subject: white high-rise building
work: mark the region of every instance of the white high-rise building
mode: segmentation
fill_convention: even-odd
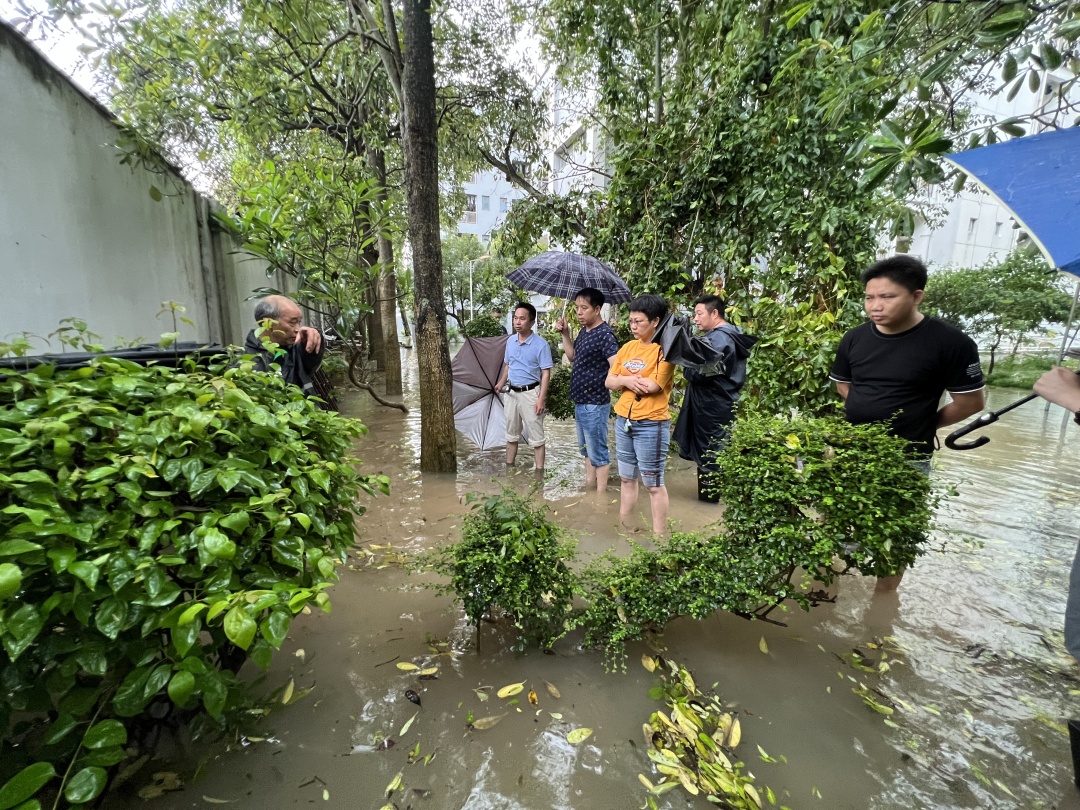
[[[491,240],[493,231],[497,230],[504,222],[515,201],[524,197],[524,192],[514,187],[503,174],[492,169],[474,174],[463,186],[465,197],[465,207],[456,225],[457,235],[473,234],[486,246]]]

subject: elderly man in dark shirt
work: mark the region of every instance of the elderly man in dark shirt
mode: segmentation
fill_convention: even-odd
[[[255,305],[255,319],[264,329],[260,336],[254,328],[248,333],[244,347],[247,352],[256,356],[255,365],[258,370],[269,371],[272,364],[278,364],[283,379],[301,388],[307,396],[318,396],[326,401],[329,391],[328,387],[319,384],[318,375],[325,347],[321,333],[315,328],[303,325],[303,315],[298,305],[286,296],[271,295],[263,298]],[[277,348],[270,350],[263,342],[263,337]]]

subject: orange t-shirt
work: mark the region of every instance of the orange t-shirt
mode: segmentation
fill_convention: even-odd
[[[671,416],[668,406],[674,378],[674,365],[662,359],[660,347],[657,343],[643,343],[636,339],[624,344],[616,356],[612,373],[621,376],[639,375],[657,382],[662,388],[657,393],[640,396],[629,390],[624,390],[614,409],[616,414],[632,420],[670,420]]]

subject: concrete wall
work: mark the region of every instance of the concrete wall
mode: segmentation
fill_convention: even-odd
[[[66,317],[81,317],[106,345],[142,338],[148,342],[173,329],[171,317],[156,317],[164,300],[182,303],[195,327],[179,324],[183,340],[239,342],[252,324],[252,302],[244,300],[256,286],[282,286],[279,279],[266,279],[264,266],[253,257],[237,255],[237,246],[210,221],[210,202],[196,193],[174,170],[159,172],[120,164],[119,131],[109,111],[79,89],[14,30],[0,20],[0,206],[0,340],[26,331],[45,338]],[[165,195],[158,201],[151,196],[153,187]]]

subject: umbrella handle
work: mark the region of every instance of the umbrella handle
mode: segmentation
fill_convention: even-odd
[[[964,450],[973,449],[984,445],[990,441],[989,437],[981,436],[970,442],[958,443],[956,439],[999,421],[1000,416],[1037,398],[1038,394],[1031,394],[1003,408],[993,412],[983,414],[971,423],[952,432],[945,438],[945,443],[948,448],[955,450]]]

